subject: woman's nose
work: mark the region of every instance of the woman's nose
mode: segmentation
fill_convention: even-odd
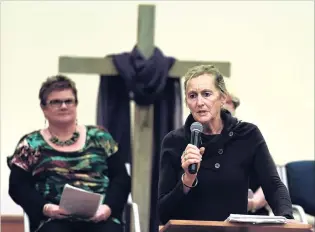
[[[198,95],[197,100],[197,105],[200,106],[204,105],[204,102],[202,96]]]

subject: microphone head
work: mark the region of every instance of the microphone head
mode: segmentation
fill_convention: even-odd
[[[202,124],[198,122],[195,122],[191,124],[190,128],[191,132],[196,131],[203,132],[203,128]]]

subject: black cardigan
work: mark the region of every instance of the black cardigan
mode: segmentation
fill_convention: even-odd
[[[183,171],[181,167],[181,156],[185,148],[190,141],[190,126],[194,121],[192,115],[189,115],[183,127],[167,134],[162,142],[160,168],[159,189],[159,214],[161,222],[164,224],[171,219],[224,221],[230,214],[247,214],[248,188],[249,177],[253,177],[257,179],[262,187],[267,200],[275,215],[284,216],[291,219],[293,218],[291,201],[287,189],[280,179],[274,162],[268,150],[267,145],[258,127],[253,124],[240,121],[230,115],[226,110],[221,111],[221,117],[224,122],[224,127],[220,135],[202,135],[202,146],[206,148],[203,156],[200,169],[197,176],[199,182],[197,186],[193,188],[186,194],[184,194],[181,179]]]
[[[31,231],[34,231],[38,226],[41,221],[47,219],[43,214],[42,210],[44,205],[49,202],[45,200],[41,194],[35,190],[34,181],[32,174],[15,165],[12,165],[9,180],[9,194],[15,203],[21,206],[28,216],[30,221]],[[110,180],[110,184],[106,196],[104,203],[108,205],[111,208],[112,212],[111,216],[120,219],[129,194],[131,189],[131,180],[126,170],[122,155],[119,151],[108,158],[108,176]]]

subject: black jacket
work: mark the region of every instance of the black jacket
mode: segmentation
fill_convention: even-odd
[[[228,111],[222,110],[221,117],[224,122],[224,127],[221,134],[217,135],[206,135],[202,134],[201,138],[202,142],[201,146],[205,147],[205,152],[203,156],[200,169],[197,176],[199,182],[197,186],[193,188],[186,194],[184,194],[181,179],[183,171],[181,167],[181,156],[185,148],[190,141],[190,126],[194,121],[192,115],[189,115],[183,127],[167,134],[162,142],[160,168],[159,191],[159,214],[161,222],[164,224],[171,219],[196,220],[223,221],[231,214],[247,214],[248,187],[249,177],[253,177],[257,179],[262,187],[268,202],[276,215],[292,218],[292,204],[287,189],[281,181],[278,175],[275,164],[268,150],[267,145],[258,127],[250,123],[242,122],[231,116]]]

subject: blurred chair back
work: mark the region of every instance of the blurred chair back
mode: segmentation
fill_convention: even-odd
[[[129,218],[132,220],[131,223],[132,228],[129,228],[129,226],[126,226],[125,231],[126,232],[132,231],[137,232],[141,232],[140,226],[140,222],[139,209],[137,203],[133,202],[132,196],[131,192],[128,197],[128,199],[127,203],[131,208],[132,214],[132,218]],[[128,175],[131,176],[131,166],[129,163],[125,163],[125,165]],[[124,211],[125,217],[128,215]],[[129,209],[126,206],[125,211]]]
[[[298,161],[287,163],[285,166],[288,189],[289,190],[292,203],[299,205],[303,208],[305,212],[311,215],[315,216],[315,161],[309,160],[310,161],[304,160],[306,161]]]
[[[308,223],[307,217],[303,207],[297,204],[292,202],[292,206],[294,218],[304,223]],[[290,195],[290,189],[288,183],[286,167],[285,165],[277,165],[276,167],[280,178],[283,183],[286,187]],[[269,215],[272,216],[274,215],[270,207],[268,207],[269,209]]]
[[[23,211],[24,223],[24,232],[30,232],[30,224],[29,219],[26,213],[24,212]]]

